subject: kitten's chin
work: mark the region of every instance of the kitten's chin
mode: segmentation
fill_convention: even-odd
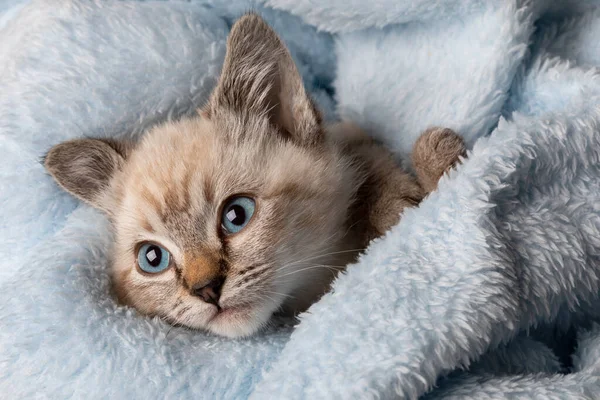
[[[265,306],[255,305],[250,306],[234,307],[222,309],[211,317],[207,323],[206,329],[215,334],[231,338],[241,338],[250,336],[256,333],[267,324],[272,315],[273,311]]]

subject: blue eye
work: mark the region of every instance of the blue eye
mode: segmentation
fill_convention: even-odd
[[[170,255],[168,251],[157,245],[152,243],[148,243],[141,246],[138,252],[137,262],[141,270],[147,273],[153,274],[161,272],[167,269],[170,264]]]
[[[222,226],[226,234],[231,234],[236,233],[242,230],[250,220],[255,210],[255,201],[248,197],[238,196],[240,197],[235,197],[228,201],[223,209],[221,218],[222,222]]]

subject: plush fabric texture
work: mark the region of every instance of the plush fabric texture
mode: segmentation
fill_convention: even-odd
[[[0,3],[0,308],[0,392],[3,398],[114,398],[298,399],[362,398],[492,399],[502,398],[595,399],[600,395],[600,106],[600,1],[477,1],[313,0],[216,1],[153,1],[27,0]],[[204,102],[220,70],[227,31],[237,16],[251,8],[263,14],[289,45],[308,89],[331,118],[335,114],[353,120],[393,148],[404,161],[420,131],[434,124],[450,127],[464,135],[471,149],[466,162],[441,180],[439,188],[382,238],[373,242],[363,257],[335,282],[333,291],[309,309],[295,328],[280,322],[256,337],[235,341],[172,327],[116,305],[110,293],[107,269],[110,234],[105,217],[62,192],[44,172],[39,160],[52,144],[79,136],[136,136],[160,121],[187,115]]]

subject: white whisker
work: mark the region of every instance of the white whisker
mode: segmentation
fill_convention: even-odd
[[[285,297],[293,299],[296,299],[296,297],[286,294],[278,292],[264,290],[266,291],[263,292],[268,293],[274,294],[276,295]]]
[[[365,249],[360,248],[358,249],[351,249],[339,251],[320,254],[309,257],[289,263],[279,268],[279,270],[281,270],[294,266],[303,262],[307,262],[318,258],[325,257],[329,257],[329,256],[342,254],[361,251]]]
[[[329,265],[317,264],[319,265],[314,265],[297,270],[290,272],[287,273],[283,275],[277,276],[277,280],[278,279],[295,274],[309,270],[322,268],[320,269],[326,269],[330,271],[335,275],[335,273],[339,271],[342,267],[337,265]]]

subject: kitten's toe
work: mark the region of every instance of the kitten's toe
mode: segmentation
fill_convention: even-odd
[[[439,180],[443,174],[454,166],[460,161],[460,157],[466,157],[466,149],[464,141],[459,135],[449,128],[443,128],[436,127],[425,130],[417,140],[413,147],[412,157],[413,165],[419,181],[425,191],[430,192],[436,189]]]

